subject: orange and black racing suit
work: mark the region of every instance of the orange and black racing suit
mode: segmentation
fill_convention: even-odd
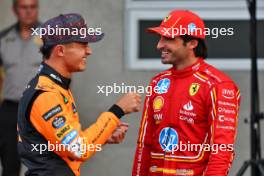
[[[98,117],[97,121],[88,128],[82,131],[75,103],[69,87],[70,83],[70,79],[66,79],[46,64],[43,63],[38,74],[32,79],[27,87],[19,104],[18,121],[18,129],[19,139],[18,146],[22,161],[28,168],[25,176],[79,176],[81,163],[90,158],[96,151],[100,151],[101,145],[105,143],[109,137],[119,124],[120,120],[124,113],[120,107],[113,105],[108,112],[104,112]]]

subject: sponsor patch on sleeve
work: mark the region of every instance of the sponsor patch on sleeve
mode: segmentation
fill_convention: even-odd
[[[61,140],[64,135],[65,137],[65,133],[66,135],[69,131],[73,130],[72,129],[71,125],[66,125],[59,130],[58,131],[56,134],[57,139]]]
[[[52,126],[57,129],[58,128],[60,128],[65,125],[66,119],[64,116],[58,116],[60,117],[56,117],[52,122]]]
[[[221,94],[222,92],[222,97],[229,100],[233,100],[235,97],[235,90],[233,89],[227,89],[223,88]]]
[[[47,121],[52,117],[61,112],[62,112],[62,108],[61,105],[58,105],[54,107],[47,112],[43,115],[41,116],[43,117],[45,121]]]
[[[70,144],[78,135],[78,134],[77,130],[73,130],[67,134],[61,141],[62,144]]]

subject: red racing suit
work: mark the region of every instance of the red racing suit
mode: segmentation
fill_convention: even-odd
[[[204,62],[203,58],[199,58],[197,62],[191,66],[179,71],[172,68],[165,71],[159,74],[152,79],[150,85],[153,91],[151,95],[146,97],[139,134],[133,169],[132,176],[195,176],[226,176],[232,163],[234,154],[234,144],[236,136],[238,120],[238,113],[240,101],[240,93],[234,82],[227,76],[212,66]]]

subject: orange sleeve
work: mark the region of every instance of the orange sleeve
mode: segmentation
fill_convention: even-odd
[[[72,116],[72,112],[66,106],[60,94],[52,92],[44,92],[39,95],[35,100],[32,106],[30,117],[31,122],[38,132],[44,136],[48,142],[49,146],[51,144],[57,148],[53,151],[62,157],[69,157],[75,160],[83,161],[90,158],[96,151],[100,151],[102,146],[111,135],[120,122],[118,118],[114,114],[110,112],[105,112],[100,115],[95,123],[88,128],[82,131],[78,118]]]

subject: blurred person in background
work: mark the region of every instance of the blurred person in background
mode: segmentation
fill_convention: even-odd
[[[15,24],[0,32],[0,62],[1,68],[0,83],[1,97],[2,101],[0,109],[0,153],[2,168],[2,176],[18,176],[20,169],[20,161],[17,150],[17,131],[16,127],[17,123],[17,118],[18,102],[22,95],[23,90],[25,89],[26,85],[33,75],[35,75],[41,62],[41,56],[39,52],[39,48],[42,43],[40,38],[32,35],[32,28],[39,26],[38,17],[38,0],[13,0],[13,10],[17,18],[17,22]]]

